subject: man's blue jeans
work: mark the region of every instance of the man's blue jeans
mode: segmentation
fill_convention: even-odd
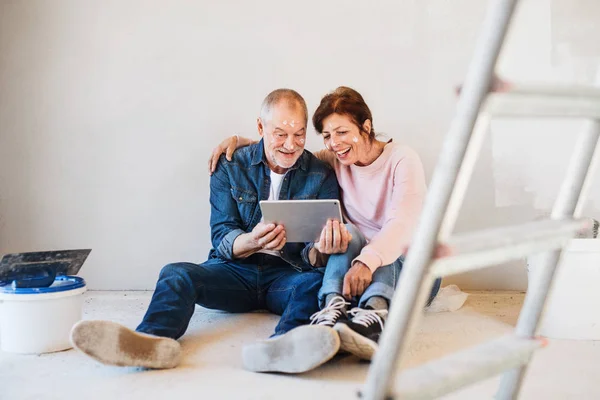
[[[359,230],[353,225],[347,223],[346,227],[352,235],[352,239],[346,252],[347,253],[331,255],[326,266],[324,274],[322,287],[319,291],[319,305],[321,309],[326,306],[325,302],[327,294],[342,294],[344,277],[350,268],[352,260],[358,256],[363,248],[367,243],[365,238]],[[385,298],[390,305],[401,272],[404,260],[403,255],[394,262],[388,265],[379,267],[374,273],[372,277],[372,282],[362,295],[358,299],[354,299],[359,307],[364,307],[369,298],[376,296]],[[441,278],[435,280],[427,305],[431,303],[437,294],[441,284]]]
[[[150,304],[141,324],[137,327],[137,331],[154,335],[177,339],[185,333],[197,303],[206,308],[222,310],[234,313],[241,313],[265,309],[282,316],[273,335],[280,335],[298,326],[308,323],[312,314],[318,311],[317,295],[323,279],[322,271],[312,270],[300,272],[278,257],[258,253],[239,262],[232,262],[213,257],[203,264],[183,263],[169,264],[162,269]]]

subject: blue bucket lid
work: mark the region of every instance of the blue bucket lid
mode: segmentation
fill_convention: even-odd
[[[52,285],[46,287],[18,288],[14,283],[9,285],[0,286],[0,293],[7,294],[37,294],[61,292],[72,290],[84,287],[86,284],[83,278],[76,276],[60,275],[62,276],[57,276]]]

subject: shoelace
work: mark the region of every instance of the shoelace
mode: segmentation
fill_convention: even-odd
[[[344,298],[339,296],[335,296],[325,308],[318,312],[313,314],[310,318],[312,324],[322,325],[320,324],[332,326],[338,318],[342,315],[343,311],[350,303],[346,302]]]
[[[388,310],[376,310],[364,309],[356,307],[349,311],[348,313],[352,318],[352,322],[367,327],[375,323],[379,323],[382,330],[384,326],[383,316],[384,317],[388,314]]]

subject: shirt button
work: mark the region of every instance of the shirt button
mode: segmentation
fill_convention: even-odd
[[[242,201],[244,199],[241,197],[239,197],[239,200]]]

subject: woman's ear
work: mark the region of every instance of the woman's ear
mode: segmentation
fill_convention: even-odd
[[[372,124],[370,120],[368,119],[363,123],[362,127],[363,131],[369,135],[371,134]]]

